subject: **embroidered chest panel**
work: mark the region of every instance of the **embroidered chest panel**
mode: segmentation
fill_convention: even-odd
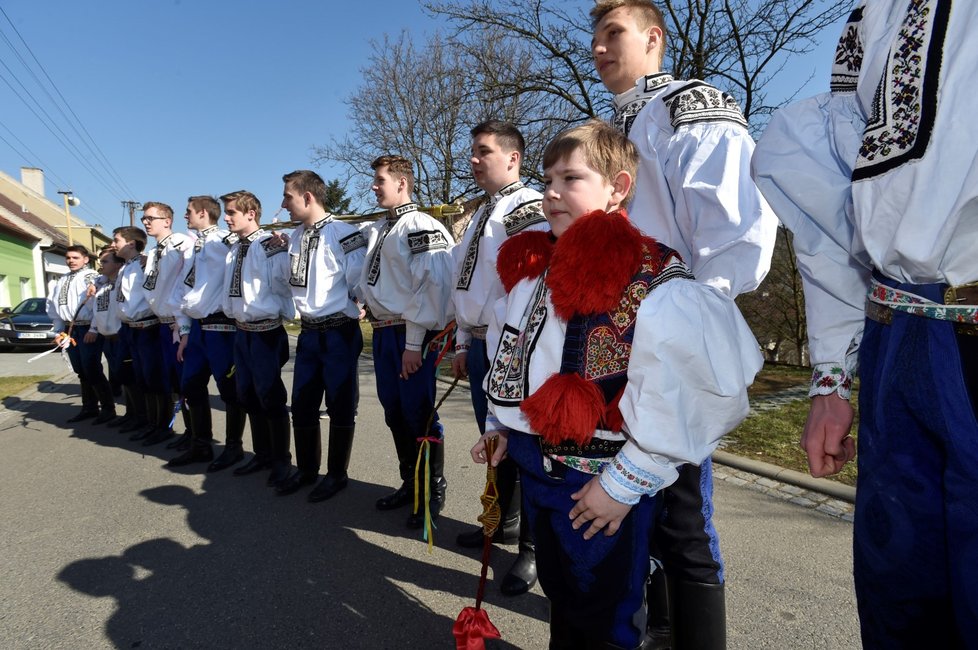
[[[108,311],[110,304],[113,285],[110,284],[107,289],[97,294],[96,301],[96,311],[100,312],[104,312]]]
[[[462,261],[458,280],[456,284],[456,290],[468,290],[477,264],[480,245],[487,223],[495,206],[495,201],[491,199],[478,208],[478,219],[475,223],[472,237],[467,247],[465,255]]]
[[[310,262],[315,253],[319,247],[321,238],[318,231],[309,230],[303,233],[298,254],[294,254],[290,255],[290,274],[289,285],[296,287],[306,287],[308,283],[308,278]]]
[[[387,237],[395,223],[393,220],[388,220],[385,225],[383,232],[379,235],[378,240],[369,262],[367,277],[367,284],[370,286],[375,286],[380,277],[381,263],[381,252]]]
[[[518,329],[509,324],[505,325],[488,374],[487,397],[497,405],[515,407],[529,395],[529,370],[528,361],[537,343],[547,319],[547,290],[544,275],[539,278],[530,301]]]
[[[151,264],[148,264],[150,271],[144,275],[143,288],[149,291],[154,291],[156,287],[159,275],[159,268],[161,253],[160,246],[156,246],[151,253]]]
[[[236,256],[232,271],[229,287],[229,297],[242,297],[242,276],[243,264],[249,249],[251,242],[247,240],[244,240],[240,243],[238,252]]]
[[[936,113],[940,87],[940,77],[944,43],[950,15],[951,0],[910,0],[900,29],[893,43],[876,92],[853,173],[853,180],[872,178],[895,168],[908,161],[921,158],[928,147]]]
[[[851,12],[837,46],[831,76],[830,88],[833,93],[850,93],[856,91],[859,73],[861,69],[864,55],[863,45],[860,33],[860,26],[863,15],[862,6]]]

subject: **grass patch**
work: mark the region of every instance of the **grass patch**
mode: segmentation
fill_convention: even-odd
[[[803,398],[774,409],[764,411],[749,417],[737,428],[726,437],[725,451],[741,456],[751,458],[808,474],[807,456],[798,444],[807,418],[810,402],[808,398]],[[855,486],[857,473],[855,462],[849,462],[839,474],[828,478],[850,486]],[[857,411],[851,434],[855,439],[858,429],[858,411]],[[854,389],[851,402],[856,406],[858,391]]]
[[[807,367],[786,365],[766,364],[755,378],[754,382],[748,389],[749,398],[753,398],[775,393],[798,386],[808,385],[811,379],[812,371]]]
[[[10,397],[15,396],[29,387],[36,386],[39,382],[50,379],[50,375],[32,375],[28,376],[18,376],[0,377],[0,400],[4,400]]]

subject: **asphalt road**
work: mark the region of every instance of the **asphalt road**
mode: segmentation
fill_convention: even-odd
[[[434,550],[404,526],[407,511],[378,512],[372,503],[395,485],[396,466],[390,436],[383,423],[368,363],[362,363],[360,414],[348,489],[327,503],[307,504],[304,493],[280,498],[264,485],[264,475],[203,474],[201,465],[173,472],[162,465],[173,454],[159,447],[144,448],[109,429],[63,424],[78,409],[77,387],[70,381],[10,403],[0,414],[0,522],[0,648],[454,648],[451,625],[461,609],[474,603],[479,567],[477,555],[455,548],[454,537],[475,522],[485,471],[472,463],[466,451],[476,435],[467,393],[459,388],[440,412],[446,426],[449,502],[435,532]],[[727,567],[729,648],[859,648],[851,574],[851,524],[722,482],[717,484],[716,517]],[[547,646],[547,602],[538,587],[525,596],[506,599],[490,581],[485,606],[504,639],[487,647],[538,649]],[[491,572],[502,576],[515,557],[515,547],[495,547]],[[216,431],[223,432],[223,414],[216,414]]]

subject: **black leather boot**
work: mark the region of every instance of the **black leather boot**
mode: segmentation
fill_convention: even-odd
[[[129,385],[128,389],[131,402],[131,409],[128,413],[132,416],[129,422],[119,427],[119,433],[123,434],[138,431],[145,427],[149,422],[147,411],[147,401],[144,393],[142,389],[135,385]]]
[[[143,400],[145,407],[145,414],[146,424],[140,429],[136,430],[129,440],[134,441],[139,441],[155,433],[159,417],[158,410],[159,404],[156,394],[147,392],[143,394]]]
[[[116,417],[115,403],[113,398],[111,385],[106,379],[104,382],[94,385],[93,388],[100,406],[99,415],[91,422],[96,425],[108,423]]]
[[[172,406],[169,393],[158,393],[154,395],[157,405],[157,411],[156,428],[154,432],[146,437],[141,444],[144,446],[151,446],[166,441],[174,435],[174,431],[170,425],[172,417]]]
[[[208,466],[207,471],[212,472],[220,471],[236,464],[242,460],[244,455],[242,442],[246,416],[246,411],[234,402],[233,404],[226,404],[226,440],[224,450],[219,457]]]
[[[213,449],[211,445],[212,440],[211,425],[211,413],[209,404],[205,403],[189,410],[190,426],[184,436],[190,436],[190,445],[182,454],[173,458],[167,463],[167,467],[181,467],[192,463],[205,462],[209,463],[214,460]]]
[[[445,504],[447,489],[447,482],[444,477],[444,444],[432,443],[429,447],[428,457],[430,464],[430,489],[429,508],[432,521],[436,520]],[[424,493],[419,496],[419,507],[418,512],[413,512],[409,517],[406,524],[408,528],[419,529],[424,526]],[[425,476],[424,467],[418,473],[419,478]]]
[[[668,584],[663,568],[657,567],[650,575],[646,587],[647,617],[647,638],[642,650],[670,650],[672,646],[672,630],[669,605]]]
[[[327,474],[308,496],[309,502],[319,502],[330,499],[340,491],[346,488],[348,483],[348,469],[351,457],[355,426],[341,426],[330,424],[327,457]]]
[[[98,398],[91,384],[86,380],[79,379],[82,402],[82,407],[80,412],[74,416],[66,420],[67,423],[74,423],[97,417],[99,415],[98,404]]]
[[[380,510],[390,510],[397,509],[412,503],[414,496],[414,476],[417,453],[416,444],[412,437],[392,432],[399,465],[399,472],[402,483],[400,487],[392,493],[378,499],[375,506]]]
[[[520,534],[518,556],[516,560],[502,580],[500,590],[504,595],[513,596],[525,593],[537,582],[537,569],[535,559],[535,546],[532,533],[529,527],[527,518],[523,517],[520,523]]]
[[[272,460],[269,424],[267,419],[259,412],[248,412],[248,419],[251,430],[254,455],[245,465],[237,467],[233,471],[234,476],[243,476],[270,468]]]
[[[318,422],[311,426],[293,426],[292,434],[294,438],[297,470],[276,488],[276,493],[281,496],[293,494],[303,487],[314,484],[318,479],[318,474],[321,461],[321,431]]]
[[[291,462],[292,457],[290,452],[291,442],[291,424],[289,415],[286,413],[278,417],[268,418],[268,426],[272,465],[272,470],[267,480],[267,486],[278,487],[288,479],[292,469]]]
[[[724,650],[726,646],[725,591],[724,584],[712,584],[669,579],[669,588],[674,650]]]

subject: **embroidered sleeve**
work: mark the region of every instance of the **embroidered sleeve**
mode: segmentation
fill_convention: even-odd
[[[546,222],[542,209],[542,200],[538,199],[521,204],[512,211],[503,217],[503,223],[507,236],[512,236],[522,231],[530,226]]]
[[[729,122],[747,129],[747,123],[735,99],[731,96],[701,81],[693,81],[674,92],[666,95],[662,98],[668,109],[672,126],[676,128],[685,125],[701,122]]]
[[[362,248],[366,248],[367,242],[362,233],[358,231],[340,239],[340,241],[343,251],[347,255],[356,250]]]
[[[288,242],[283,240],[282,238],[268,237],[260,242],[263,249],[265,251],[266,257],[270,257],[288,251]]]
[[[425,230],[408,233],[407,238],[408,246],[411,254],[415,255],[420,253],[441,250],[446,250],[450,248],[450,244],[442,232],[437,230]]]

